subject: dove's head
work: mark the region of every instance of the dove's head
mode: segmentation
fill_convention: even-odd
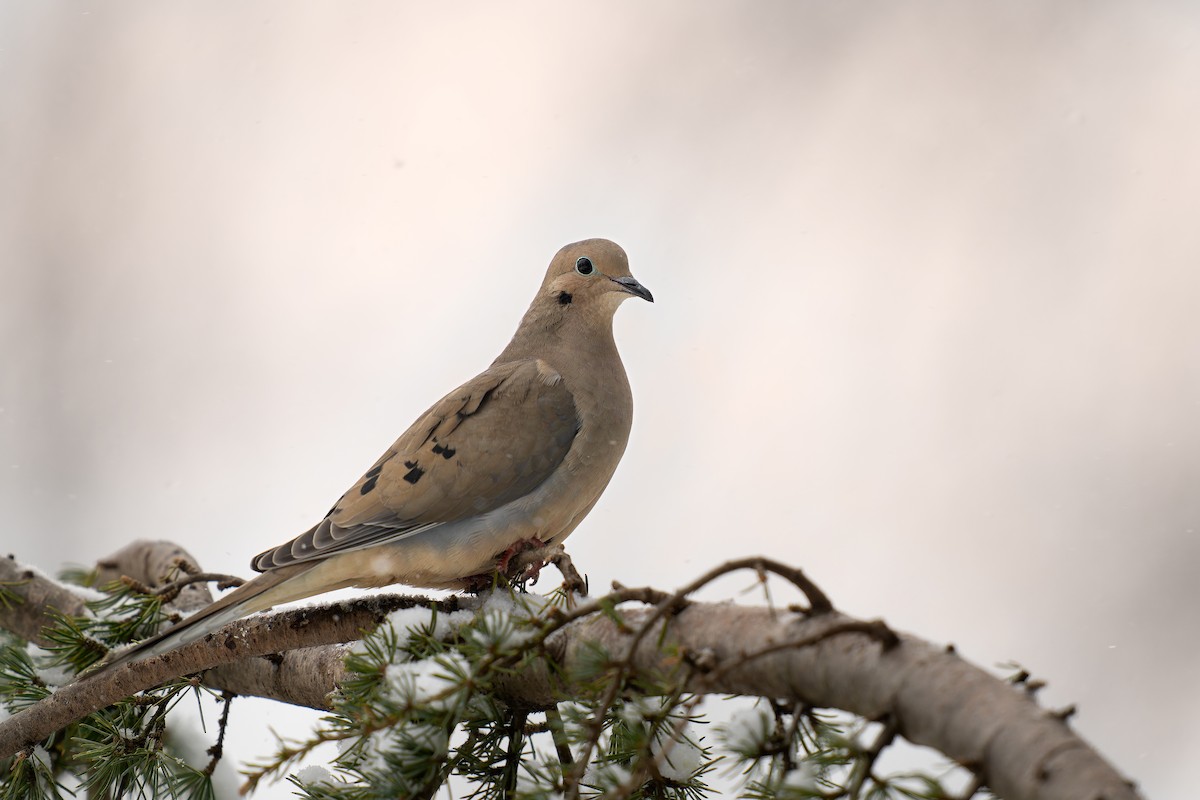
[[[548,358],[553,368],[561,372],[579,362],[581,370],[604,366],[609,358],[624,381],[612,329],[614,314],[622,302],[629,297],[637,297],[653,302],[652,294],[631,276],[627,255],[616,243],[603,239],[589,239],[564,246],[553,258],[538,292],[522,320],[512,340],[499,357],[498,362],[529,358]]]
[[[629,297],[637,297],[653,302],[653,295],[631,275],[626,254],[619,245],[604,239],[591,239],[566,245],[552,259],[538,299],[544,303],[548,301],[583,312],[613,314],[621,302]]]

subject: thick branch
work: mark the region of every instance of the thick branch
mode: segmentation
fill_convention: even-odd
[[[190,554],[175,543],[167,541],[137,540],[97,563],[97,585],[102,586],[128,577],[151,589],[163,587],[182,577],[200,572],[200,568]],[[171,605],[182,611],[192,611],[210,604],[214,598],[205,583],[185,584],[171,601]]]
[[[1135,800],[1137,793],[1058,717],[1038,707],[1028,694],[965,662],[954,653],[911,636],[894,634],[880,623],[857,620],[832,611],[816,614],[763,608],[693,603],[661,618],[662,635],[643,636],[632,653],[626,653],[640,626],[659,612],[655,607],[621,608],[621,623],[599,613],[572,621],[546,641],[556,665],[552,672],[545,664],[503,677],[497,695],[517,707],[544,708],[581,690],[563,681],[596,645],[629,662],[633,675],[654,676],[676,669],[681,656],[691,667],[688,692],[757,696],[847,710],[870,719],[888,718],[906,739],[932,747],[977,771],[996,793],[1009,799]],[[381,596],[351,602],[250,617],[185,648],[77,682],[0,724],[0,757],[39,740],[92,711],[168,679],[223,664],[205,675],[213,687],[320,707],[345,675],[341,647],[320,646],[351,641],[395,609],[432,603],[424,598]],[[438,605],[443,612],[459,607],[453,599]],[[289,650],[283,658],[249,658]]]
[[[914,743],[931,746],[954,760],[979,771],[989,786],[1003,798],[1135,799],[1137,792],[1058,717],[1042,709],[1026,694],[959,658],[954,652],[904,634],[894,646],[868,630],[869,624],[835,613],[814,616],[729,605],[694,604],[670,619],[663,646],[648,636],[634,653],[633,664],[639,674],[652,675],[670,671],[675,661],[671,649],[695,656],[708,670],[694,674],[689,692],[751,695],[841,709],[872,719],[893,719],[900,734]],[[629,632],[652,613],[649,608],[625,612],[623,627],[598,614],[575,623],[553,641],[566,674],[596,646],[621,654]],[[500,691],[512,700],[540,705],[570,692],[545,670],[514,676]]]
[[[300,648],[267,658],[243,659],[217,667],[205,673],[203,682],[210,687],[240,695],[257,696],[321,710],[330,710],[329,696],[346,676],[344,661],[349,645],[335,644]]]
[[[85,613],[85,600],[69,588],[53,581],[34,570],[20,564],[10,555],[0,559],[0,627],[18,635],[23,639],[42,645],[47,643],[41,634],[42,627],[54,624],[50,613],[57,612],[66,616],[78,616]]]
[[[65,586],[18,562],[10,555],[0,559],[0,627],[39,645],[48,644],[42,635],[42,628],[55,622],[49,614],[56,612],[65,616],[81,616],[86,615],[85,598],[80,595],[78,587]],[[198,570],[192,557],[176,544],[164,541],[138,540],[99,562],[97,566],[96,583],[101,586],[128,577],[150,588],[162,586],[170,582],[176,573]],[[192,611],[212,602],[212,595],[203,583],[195,583],[183,587],[170,605],[182,611]],[[11,602],[4,602],[5,595]]]

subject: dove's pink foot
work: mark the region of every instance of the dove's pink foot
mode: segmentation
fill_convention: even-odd
[[[520,554],[545,548],[547,544],[535,536],[517,542],[496,556],[496,571],[471,576],[463,579],[463,585],[466,590],[472,592],[482,591],[493,586],[497,574],[510,581],[521,581],[536,580],[545,565],[544,561],[519,566],[515,574],[510,574],[514,559]]]
[[[503,575],[508,575],[511,560],[516,556],[522,553],[540,549],[546,547],[546,543],[535,537],[516,542],[498,556],[498,571]],[[544,562],[533,568],[532,577],[536,577]]]

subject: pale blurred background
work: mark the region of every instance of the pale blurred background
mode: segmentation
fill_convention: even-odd
[[[485,366],[507,341],[555,249],[571,240],[600,235],[620,241],[657,304],[626,303],[615,322],[638,409],[629,451],[607,495],[569,543],[596,588],[618,581],[672,588],[727,558],[762,552],[804,567],[844,608],[956,646],[982,666],[1015,659],[1049,683],[1048,705],[1079,704],[1076,727],[1154,798],[1194,796],[1200,740],[1200,498],[1200,5],[1188,2],[927,2],[587,3],[7,2],[0,5],[0,503],[0,550],[49,570],[102,557],[135,537],[165,537],[186,545],[208,569],[246,574],[251,556],[308,528],[425,406]],[[271,750],[267,725],[296,736],[316,717],[263,703],[235,705],[233,755],[249,761]]]

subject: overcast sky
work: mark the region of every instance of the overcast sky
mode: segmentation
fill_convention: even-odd
[[[1200,5],[1186,2],[762,2],[688,3],[90,2],[0,4],[0,493],[3,551],[48,570],[93,561],[136,537],[167,537],[187,547],[207,569],[246,574],[250,557],[309,528],[423,408],[488,364],[508,339],[559,245],[594,235],[618,240],[656,304],[625,303],[615,323],[638,409],[628,453],[605,497],[568,543],[595,588],[616,580],[671,589],[727,558],[762,552],[803,567],[845,609],[947,643],[984,667],[1013,659],[1049,682],[1048,705],[1079,704],[1076,728],[1155,798],[1194,793],[1200,720],[1200,335]],[[249,761],[269,751],[263,725],[305,726],[266,703],[246,709],[234,754]],[[736,580],[710,596],[736,595]]]

